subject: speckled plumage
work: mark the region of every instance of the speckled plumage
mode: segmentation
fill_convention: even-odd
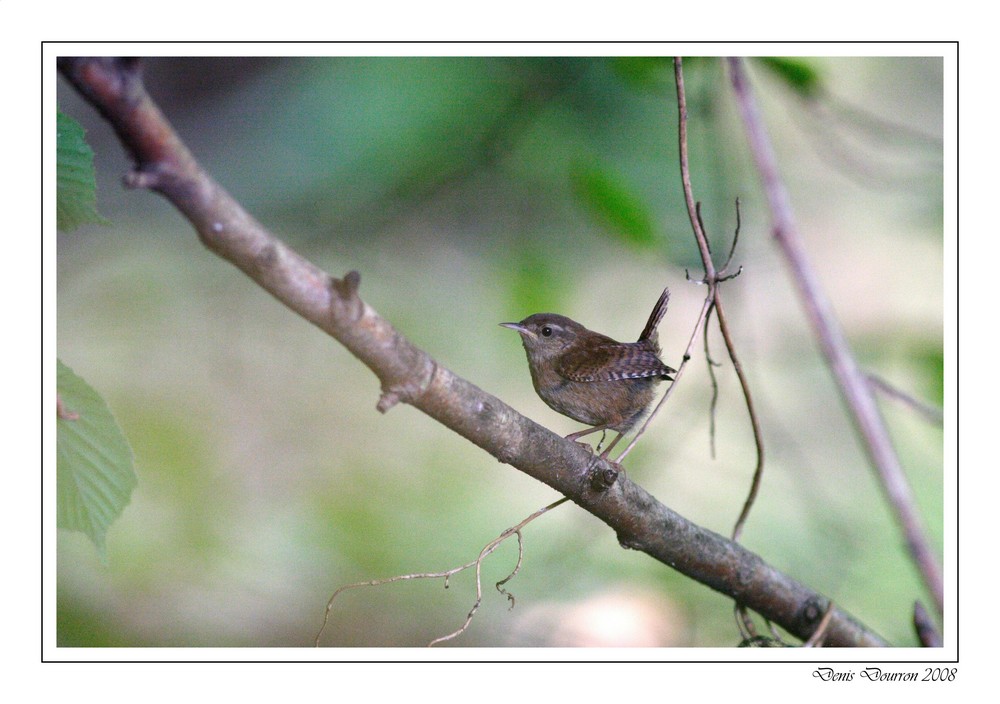
[[[555,411],[595,428],[573,435],[577,437],[595,430],[611,429],[623,434],[632,429],[645,415],[654,398],[656,385],[675,371],[662,362],[655,331],[667,308],[669,292],[665,288],[637,342],[622,343],[588,329],[565,316],[548,313],[534,314],[518,323],[501,324],[519,332],[526,352],[534,388],[543,401]]]

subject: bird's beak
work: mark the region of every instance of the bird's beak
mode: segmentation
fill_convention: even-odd
[[[526,335],[531,335],[529,329],[519,323],[505,322],[498,325],[508,328],[516,331],[521,334]]]

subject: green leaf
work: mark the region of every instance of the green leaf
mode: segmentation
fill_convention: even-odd
[[[784,81],[793,90],[807,97],[815,95],[821,87],[821,77],[815,66],[806,59],[783,57],[762,57],[758,61]]]
[[[102,559],[106,559],[105,538],[107,529],[122,513],[137,482],[133,468],[132,453],[124,435],[101,396],[62,362],[57,360],[57,388],[60,404],[57,439],[57,527],[83,532],[93,541]]]
[[[600,166],[585,166],[577,164],[572,168],[571,177],[574,192],[578,198],[605,227],[610,232],[630,244],[646,247],[653,245],[657,240],[652,217],[644,202],[636,195],[623,178]]]
[[[85,224],[108,224],[107,220],[98,213],[96,207],[96,184],[92,150],[85,140],[85,133],[81,125],[61,111],[57,111],[57,228],[61,231],[69,231]]]

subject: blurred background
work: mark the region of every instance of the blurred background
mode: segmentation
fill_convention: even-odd
[[[112,224],[58,235],[58,355],[105,397],[133,447],[139,484],[122,518],[107,533],[107,565],[81,534],[61,532],[58,541],[58,644],[62,646],[311,646],[332,591],[347,583],[451,568],[473,560],[487,542],[557,496],[552,490],[493,458],[406,405],[378,414],[379,382],[360,362],[205,249],[182,217],[154,193],[122,190],[120,180],[131,164],[110,130],[60,78],[58,107],[82,123],[95,153],[99,210]],[[701,271],[680,188],[672,65],[658,58],[426,58],[150,58],[143,65],[148,88],[202,165],[265,225],[333,276],[360,270],[362,298],[440,363],[562,435],[582,427],[548,409],[533,391],[518,335],[496,324],[544,311],[559,312],[620,340],[635,339],[665,284],[674,296],[659,335],[666,363],[679,366],[705,291],[684,277]],[[914,599],[927,599],[808,327],[783,262],[770,241],[767,213],[720,59],[686,59],[692,180],[719,261],[730,246],[739,196],[743,222],[735,263],[744,273],[724,286],[727,311],[763,426],[768,461],[763,486],[741,542],[773,565],[829,597],[896,645],[916,645],[910,621]],[[943,394],[942,60],[917,58],[753,59],[748,66],[812,261],[864,368],[929,404],[941,405]],[[516,546],[499,549],[483,566],[484,601],[470,629],[448,646],[724,646],[738,643],[730,600],[617,543],[614,532],[574,505],[563,505],[525,530],[523,563],[506,588],[517,598],[514,609],[491,585],[514,569]],[[743,400],[720,339],[710,340],[720,386],[713,459],[709,432],[711,388],[701,343],[677,391],[627,461],[629,476],[687,519],[728,535],[743,503],[757,458]],[[476,597],[472,573],[450,579],[411,581],[345,592],[335,601],[323,646],[420,646],[461,626]],[[937,550],[944,536],[942,428],[884,396],[880,403]]]

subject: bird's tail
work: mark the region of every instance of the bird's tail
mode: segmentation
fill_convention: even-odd
[[[641,334],[638,339],[639,342],[655,337],[657,327],[666,313],[670,296],[669,288],[665,288],[653,309],[647,322]]]

